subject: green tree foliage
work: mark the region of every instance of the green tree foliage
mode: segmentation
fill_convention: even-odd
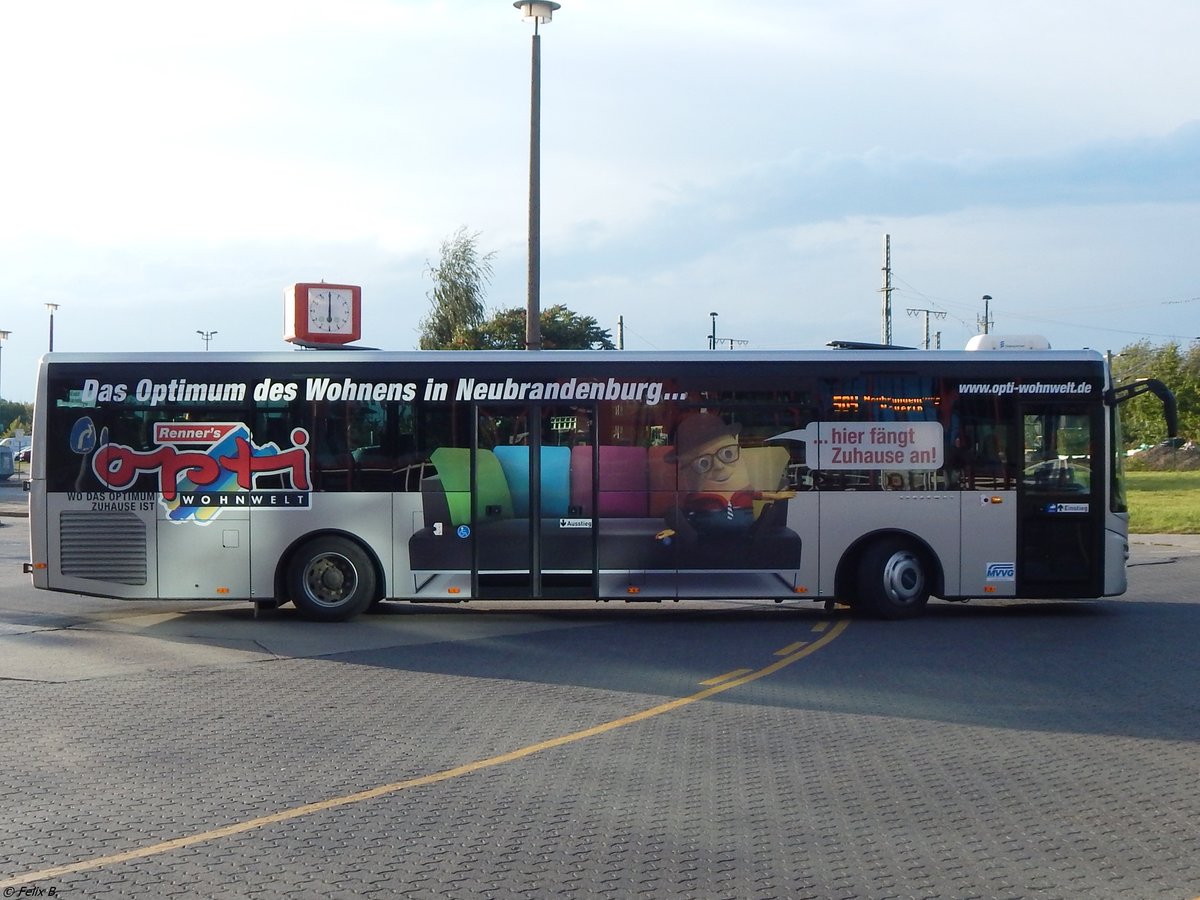
[[[470,335],[483,324],[485,317],[484,296],[492,275],[493,252],[481,255],[477,249],[478,233],[469,234],[464,225],[442,243],[438,263],[428,265],[426,272],[434,282],[434,287],[428,295],[433,309],[421,320],[419,345],[421,349],[470,349]]]
[[[33,418],[33,404],[0,400],[0,438],[13,436],[18,429],[22,429],[27,437],[31,432],[30,424]]]
[[[1113,376],[1117,386],[1142,378],[1157,378],[1175,393],[1178,408],[1180,436],[1193,440],[1200,436],[1200,344],[1196,343],[1185,349],[1175,342],[1155,347],[1145,339],[1124,348],[1113,359]],[[1160,442],[1167,437],[1162,405],[1153,395],[1144,395],[1122,404],[1121,415],[1126,447],[1133,447]]]
[[[560,303],[540,311],[543,350],[578,349],[616,349],[609,330],[600,328],[595,317],[579,315]],[[497,311],[471,335],[474,346],[480,349],[525,349],[526,309],[518,307]]]
[[[488,317],[484,304],[485,289],[491,278],[494,252],[481,255],[477,249],[478,233],[470,234],[462,227],[441,244],[439,263],[429,265],[426,271],[435,284],[428,296],[433,307],[420,324],[420,349],[525,349],[525,309],[518,307],[495,311]],[[543,349],[615,349],[609,330],[600,328],[595,318],[578,314],[560,304],[542,310],[540,315]]]

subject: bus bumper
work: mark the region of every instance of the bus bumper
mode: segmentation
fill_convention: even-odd
[[[1128,585],[1127,574],[1127,566],[1129,555],[1129,544],[1127,534],[1106,528],[1105,533],[1104,562],[1104,596],[1117,596],[1125,593]]]

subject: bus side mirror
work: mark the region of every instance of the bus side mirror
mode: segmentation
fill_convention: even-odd
[[[1147,392],[1155,394],[1163,404],[1167,428],[1168,438],[1175,438],[1177,434],[1177,406],[1175,396],[1161,380],[1148,378],[1139,380],[1108,390],[1105,395],[1105,401],[1109,406],[1114,406]]]

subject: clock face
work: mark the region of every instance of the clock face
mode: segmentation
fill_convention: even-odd
[[[352,291],[345,289],[317,287],[309,287],[308,292],[308,308],[307,321],[308,329],[312,332],[343,335],[353,333],[353,304]]]

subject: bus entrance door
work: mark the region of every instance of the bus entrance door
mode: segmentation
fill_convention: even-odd
[[[1042,598],[1067,597],[1099,597],[1103,592],[1103,486],[1095,474],[1094,449],[1103,447],[1098,417],[1082,404],[1055,402],[1022,406],[1024,468],[1018,491],[1018,557],[1015,569],[1018,596]]]
[[[472,483],[476,498],[473,548],[472,595],[483,599],[584,598],[598,596],[598,560],[594,497],[580,497],[581,490],[594,489],[597,452],[595,408],[589,405],[497,404],[476,408],[472,452]]]

